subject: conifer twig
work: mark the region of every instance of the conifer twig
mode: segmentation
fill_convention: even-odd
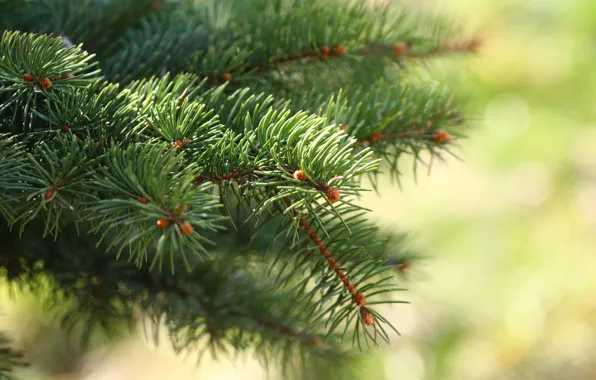
[[[348,276],[341,268],[334,257],[328,249],[327,246],[317,234],[308,221],[301,217],[299,223],[302,229],[308,233],[311,240],[318,247],[321,254],[327,262],[329,266],[345,288],[351,295],[352,300],[359,309],[362,320],[368,326],[374,325],[375,321],[374,317],[366,307],[367,300],[364,294],[358,291],[355,284],[350,282]],[[283,199],[289,208],[291,202],[287,199]],[[298,211],[294,209],[293,212],[294,217],[298,217]]]
[[[415,52],[411,51],[414,46],[412,44],[398,43],[394,45],[382,45],[376,44],[368,46],[353,53],[354,55],[363,56],[384,56],[391,54],[397,58],[407,58],[409,59],[430,57],[443,54],[454,53],[476,53],[483,43],[478,37],[470,40],[457,43],[443,44],[431,49],[425,51]],[[304,63],[312,63],[345,56],[347,52],[347,48],[341,44],[335,44],[330,46],[325,46],[318,50],[309,49],[285,56],[264,61],[252,63],[242,69],[242,73],[257,72],[265,72],[279,65],[300,61]],[[231,81],[233,77],[231,73],[226,73],[218,77],[214,77],[210,78],[210,84],[219,84]],[[200,72],[198,75],[203,78],[210,77],[206,72]]]

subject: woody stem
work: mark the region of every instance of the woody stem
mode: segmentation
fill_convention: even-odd
[[[326,245],[311,226],[310,223],[303,218],[300,218],[299,223],[302,229],[308,233],[311,241],[319,248],[319,251],[326,261],[329,266],[333,271],[336,276],[341,282],[348,292],[350,293],[355,304],[360,307],[364,307],[367,303],[366,298],[362,293],[358,291],[354,284],[351,283],[347,275],[336,261],[336,260],[328,249]],[[286,198],[284,200],[287,206],[290,206],[290,201]],[[294,208],[293,213],[296,218],[298,216],[298,212]]]

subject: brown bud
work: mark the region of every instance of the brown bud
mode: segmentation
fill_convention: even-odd
[[[164,229],[168,227],[170,223],[168,220],[164,219],[159,219],[156,224],[158,228]]]
[[[294,178],[299,181],[303,181],[307,178],[305,173],[301,170],[296,170],[294,173]]]
[[[366,305],[367,301],[365,295],[361,293],[357,293],[354,297],[354,298],[356,302],[359,306],[363,306]]]
[[[451,141],[452,139],[448,132],[443,129],[440,129],[435,131],[434,135],[433,140],[438,143],[447,143]]]
[[[379,131],[374,133],[367,139],[372,143],[379,141],[382,138],[383,134],[383,133]]]
[[[45,193],[44,197],[46,200],[50,200],[54,195],[55,194],[55,190],[52,188],[51,188]]]
[[[327,191],[326,194],[327,198],[331,203],[335,202],[340,199],[340,193],[338,189],[334,187],[330,187]]]
[[[47,89],[51,87],[52,83],[50,79],[48,78],[43,78],[45,79],[41,80],[40,84],[42,88]]]
[[[331,268],[335,270],[339,269],[339,265],[337,263],[335,258],[334,257],[330,257],[329,259],[328,257],[328,264]]]
[[[194,230],[193,226],[189,223],[188,222],[184,222],[180,228],[180,230],[182,234],[187,236],[191,234],[192,234],[193,230]]]
[[[333,48],[333,52],[336,54],[342,55],[346,53],[347,50],[345,46],[341,45],[335,45]]]
[[[404,53],[408,51],[408,45],[404,43],[396,43],[398,44],[394,45],[392,50],[394,54],[399,55]]]
[[[372,314],[372,313],[365,309],[363,309],[362,314],[362,319],[365,325],[369,326],[373,325],[375,320],[373,315]]]

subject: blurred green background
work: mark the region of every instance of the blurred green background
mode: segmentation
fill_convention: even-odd
[[[427,259],[413,264],[406,281],[409,292],[401,294],[413,304],[387,310],[389,318],[400,328],[403,337],[394,337],[392,346],[384,348],[381,361],[375,361],[366,369],[371,379],[404,380],[447,379],[460,380],[509,379],[596,379],[596,170],[596,0],[410,0],[413,6],[453,15],[453,19],[471,30],[479,30],[486,42],[479,56],[446,60],[435,66],[458,93],[471,99],[470,114],[474,115],[468,139],[460,142],[459,153],[464,160],[448,159],[445,163],[435,162],[430,176],[420,170],[417,183],[406,169],[401,189],[388,181],[382,182],[381,197],[371,193],[364,200],[384,227],[412,231],[414,247],[426,253]],[[139,342],[128,342],[95,354],[89,361],[91,367],[70,378],[113,380],[138,379],[264,379],[256,363],[239,364],[235,369],[228,362],[203,364],[195,371],[193,359],[182,365],[166,348],[152,349]],[[16,313],[8,311],[9,326],[30,346],[38,347],[41,357],[49,348],[28,335],[28,320],[9,318]],[[64,372],[73,372],[68,363],[76,352],[65,343],[49,349],[65,360]]]
[[[394,311],[393,319],[402,329],[403,338],[396,339],[385,358],[385,371],[387,380],[454,379],[596,379],[596,163],[596,0],[436,0],[423,2],[427,8],[450,13],[458,21],[485,36],[485,46],[478,57],[440,65],[458,92],[472,98],[473,129],[459,150],[464,162],[453,159],[434,165],[430,176],[421,173],[416,184],[406,175],[402,190],[385,184],[381,197],[370,196],[365,203],[374,210],[392,210],[378,215],[382,223],[415,232],[417,246],[430,257],[414,269],[408,282],[410,304]]]

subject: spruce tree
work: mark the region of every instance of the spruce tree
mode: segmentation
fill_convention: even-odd
[[[440,18],[413,14],[397,4],[379,6],[363,1],[293,0],[0,0],[0,264],[8,283],[24,292],[51,285],[43,310],[66,304],[69,310],[59,316],[62,328],[79,332],[83,344],[98,334],[117,338],[145,319],[165,326],[175,349],[221,354],[254,353],[264,362],[281,366],[289,377],[348,376],[338,369],[397,332],[398,322],[385,319],[378,305],[399,303],[399,272],[409,267],[411,258],[400,235],[382,233],[359,202],[361,192],[376,186],[380,172],[399,180],[401,157],[412,155],[421,163],[425,152],[438,160],[451,153],[458,138],[463,137],[464,116],[454,96],[419,64],[438,57],[475,51],[479,41],[462,36]],[[19,356],[7,349],[0,357],[2,376],[8,377]]]

